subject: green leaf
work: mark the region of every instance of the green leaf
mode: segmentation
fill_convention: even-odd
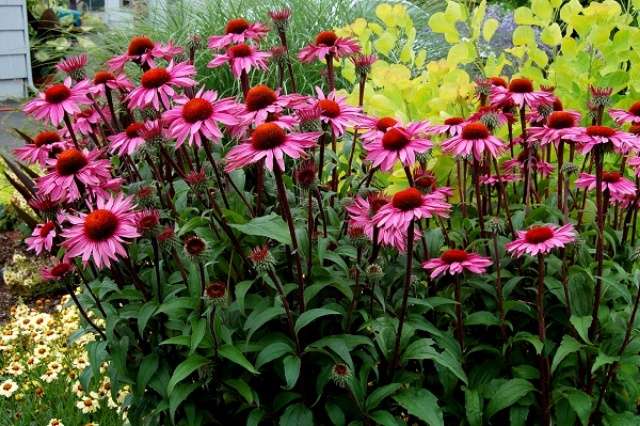
[[[236,390],[249,404],[253,404],[254,399],[253,392],[251,388],[247,382],[241,379],[230,379],[225,381],[225,385],[226,384]]]
[[[578,416],[583,426],[588,425],[589,421],[589,417],[591,412],[592,400],[590,396],[584,392],[578,389],[571,389],[566,392],[566,398],[572,408]]]
[[[523,379],[515,378],[505,382],[496,389],[488,403],[487,408],[487,417],[490,418],[498,412],[514,404],[530,392],[535,390],[535,387],[528,381]]]
[[[254,374],[259,374],[259,373],[238,348],[230,344],[222,345],[218,350],[218,354],[223,357],[241,366],[250,372]]]
[[[169,402],[170,414],[173,421],[174,419],[176,410],[185,399],[195,390],[201,387],[201,383],[193,383],[189,384],[181,384],[177,385],[173,391],[169,393]]]
[[[486,311],[477,311],[467,316],[464,321],[464,324],[470,326],[477,325],[492,326],[496,326],[500,324],[500,322],[496,315],[490,312]]]
[[[438,406],[437,399],[432,393],[425,389],[410,389],[394,396],[393,399],[406,410],[410,414],[425,422],[431,426],[444,426],[443,414],[441,408]]]
[[[274,360],[279,358],[285,354],[293,352],[293,348],[289,344],[282,342],[275,342],[270,344],[260,351],[256,359],[256,368],[260,369],[264,365]]]
[[[588,330],[592,321],[592,316],[590,315],[584,316],[580,316],[572,315],[570,319],[570,323],[572,324],[584,342],[590,343]]]
[[[325,409],[329,418],[333,424],[338,426],[342,426],[346,424],[344,413],[340,406],[333,402],[330,401],[325,404]]]
[[[499,26],[499,21],[493,18],[488,18],[490,19],[487,19],[483,26],[482,35],[485,41],[489,42],[492,38]]]
[[[207,323],[205,319],[201,318],[196,319],[192,320],[192,330],[190,346],[190,354],[194,353],[200,344],[205,335]]]
[[[146,303],[139,309],[137,318],[138,330],[141,336],[143,333],[149,320],[153,315],[155,313],[157,308],[157,303],[150,301]]]
[[[513,342],[520,341],[525,341],[530,343],[536,349],[536,354],[540,355],[543,351],[544,345],[538,336],[532,334],[527,332],[518,332],[513,338]]]
[[[383,426],[405,426],[405,423],[395,418],[389,411],[379,410],[369,414],[368,417],[376,422],[376,424],[379,424]]]
[[[465,389],[465,405],[466,417],[468,421],[470,426],[482,426],[482,403],[478,391],[471,389]]]
[[[187,377],[193,372],[199,368],[205,365],[209,362],[208,359],[198,354],[192,354],[186,359],[178,365],[174,371],[172,376],[168,383],[167,388],[167,394],[170,395],[178,383]]]
[[[260,422],[264,417],[267,414],[261,409],[256,409],[252,410],[249,416],[248,415],[246,426],[259,426]]]
[[[311,426],[314,424],[312,412],[302,403],[297,403],[288,406],[282,415],[279,420],[279,426]]]
[[[272,213],[268,215],[255,218],[244,224],[230,224],[228,225],[247,235],[261,236],[270,238],[284,244],[291,245],[291,237],[287,225],[281,217],[282,216]]]
[[[562,35],[561,30],[558,24],[554,22],[554,23],[544,28],[541,34],[540,38],[542,42],[551,47],[554,47],[560,44],[562,40]]]
[[[247,340],[249,340],[254,333],[261,327],[268,322],[274,319],[284,313],[284,309],[280,306],[273,306],[265,309],[261,311],[253,311],[249,316],[246,321],[244,325],[244,329],[248,331]]]
[[[368,412],[378,407],[379,404],[386,398],[390,396],[396,392],[402,385],[398,383],[392,383],[376,389],[368,396],[366,402],[365,407]]]
[[[331,315],[338,315],[341,313],[330,309],[322,308],[316,308],[314,309],[308,310],[302,313],[296,321],[294,328],[296,334],[298,334],[301,329],[320,317]]]
[[[582,344],[580,343],[571,336],[565,335],[562,340],[553,358],[551,368],[551,372],[554,373],[557,368],[564,359],[570,354],[578,351],[582,348]]]
[[[466,375],[459,361],[448,351],[439,352],[427,342],[431,339],[421,339],[413,342],[407,348],[403,354],[401,359],[404,361],[411,359],[423,360],[428,359],[433,361],[446,368],[457,377],[466,384],[468,383]]]
[[[602,352],[600,352],[596,358],[591,370],[592,374],[593,373],[598,370],[598,369],[604,365],[611,364],[618,361],[620,357],[616,356],[611,356]]]
[[[136,392],[140,395],[142,395],[146,386],[157,370],[159,363],[159,357],[157,353],[152,353],[144,357],[141,363],[137,374],[136,385]]]
[[[300,374],[301,366],[301,360],[298,356],[294,355],[289,355],[283,359],[284,374],[287,385],[286,389],[292,389],[296,384]]]

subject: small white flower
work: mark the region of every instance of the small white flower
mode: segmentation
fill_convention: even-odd
[[[9,374],[15,376],[20,376],[24,371],[24,367],[18,362],[13,362],[4,370]]]
[[[51,383],[56,380],[58,379],[58,373],[54,371],[50,370],[47,370],[40,378],[47,383]]]
[[[100,407],[99,401],[96,400],[90,397],[84,397],[76,403],[76,407],[81,410],[82,414],[87,414],[96,412]]]
[[[64,425],[60,420],[56,418],[52,418],[47,425],[48,426],[64,426]]]
[[[18,390],[18,386],[17,383],[10,379],[8,379],[0,384],[0,395],[9,398]]]

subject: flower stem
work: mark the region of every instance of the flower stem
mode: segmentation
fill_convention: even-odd
[[[494,263],[496,270],[496,291],[497,305],[499,316],[500,324],[500,328],[503,339],[506,341],[508,337],[507,331],[505,325],[504,298],[501,277],[501,268],[499,251],[498,246],[497,234],[493,232],[492,241],[493,239],[494,259]]]
[[[563,165],[564,149],[564,142],[561,138],[557,147],[557,168],[558,172],[557,179],[557,206],[560,211],[563,211],[563,188],[564,178],[562,169]]]
[[[360,289],[360,266],[362,259],[362,248],[358,246],[357,251],[357,260],[355,270],[355,278],[354,276],[355,286],[352,301],[348,310],[345,329],[348,331],[350,330],[353,312],[356,310],[361,290]]]
[[[461,291],[461,282],[459,274],[454,277],[454,293],[456,304],[455,308],[456,320],[456,337],[458,341],[460,348],[461,352],[464,352],[464,329],[462,308]]]
[[[288,225],[289,231],[290,233],[294,258],[296,263],[298,287],[299,285],[298,294],[300,307],[300,311],[304,313],[304,280],[300,254],[296,235],[294,222],[292,217],[282,176],[282,171],[276,162],[274,165],[274,173],[283,216]]]
[[[409,224],[407,231],[407,247],[406,256],[407,256],[401,307],[398,321],[398,329],[397,329],[392,360],[388,367],[388,377],[390,377],[392,372],[396,367],[399,360],[400,346],[408,302],[409,291],[411,286],[411,277],[413,256],[414,224],[415,226],[413,218]]]
[[[329,54],[325,57],[326,61],[327,79],[327,80],[329,91],[330,92],[334,91],[335,89],[335,77],[333,59],[334,59],[333,54]]]
[[[545,269],[544,255],[538,254],[538,281],[536,302],[538,322],[538,335],[540,340],[543,344],[542,352],[539,357],[541,402],[542,418],[542,426],[546,426],[550,425],[551,418],[550,409],[550,382],[549,359],[544,353],[544,343],[546,339],[546,331],[544,311]]]
[[[241,73],[240,77],[241,89],[243,94],[243,98],[246,98],[247,94],[249,90],[249,80],[248,75],[245,70],[242,70]]]
[[[598,332],[598,313],[601,300],[602,286],[602,278],[604,254],[604,211],[605,207],[603,203],[603,153],[599,146],[594,147],[594,158],[596,173],[596,198],[597,220],[597,228],[596,248],[595,252],[596,256],[595,286],[594,293],[594,300],[592,314],[592,321],[589,330],[589,335],[592,340]]]
[[[287,40],[286,33],[283,29],[279,29],[278,34],[281,41],[282,46],[284,46],[286,51],[285,59],[289,76],[290,78],[292,91],[297,92],[296,82],[294,76],[291,61],[289,54],[289,49]]]
[[[68,280],[63,280],[67,291],[77,308],[80,314],[85,320],[102,338],[102,339],[107,340],[107,338],[103,331],[91,320],[86,312],[80,303],[76,295],[75,294],[74,290],[67,281]]]
[[[63,118],[63,119],[68,130],[73,143],[75,148],[79,150],[80,148],[74,131],[69,116],[67,112],[65,112]]]
[[[473,171],[474,175],[473,178],[475,185],[475,194],[477,207],[477,211],[480,228],[480,235],[483,239],[485,235],[485,230],[484,217],[482,209],[482,205],[480,187],[480,169],[478,160],[473,156]]]

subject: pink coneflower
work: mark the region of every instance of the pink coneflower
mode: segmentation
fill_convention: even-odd
[[[85,54],[81,54],[79,55],[67,57],[59,62],[56,66],[56,69],[66,74],[76,80],[81,80],[84,75],[84,69],[88,62],[88,56]]]
[[[540,159],[535,152],[530,156],[528,151],[524,150],[516,158],[505,161],[501,166],[507,171],[511,171],[516,168],[518,171],[523,172],[530,157],[531,157],[531,161],[533,169],[545,177],[549,176],[553,172],[554,168],[552,164]]]
[[[265,37],[269,30],[266,26],[259,22],[251,23],[242,18],[230,19],[225,26],[224,35],[214,35],[209,37],[208,42],[208,47],[211,49],[222,49],[234,44],[239,44],[244,43],[249,40],[258,41]]]
[[[502,141],[490,134],[488,128],[483,124],[479,122],[473,122],[465,125],[459,135],[453,137],[442,143],[441,147],[444,152],[452,154],[456,156],[468,156],[472,154],[476,160],[481,161],[485,152],[488,152],[492,157],[497,158],[506,148]]]
[[[144,133],[145,129],[145,123],[133,122],[126,127],[125,130],[119,133],[109,136],[108,139],[110,143],[110,152],[120,155],[133,155],[138,149],[141,146],[145,143]]]
[[[118,177],[108,179],[100,183],[100,185],[87,187],[87,188],[94,197],[101,198],[106,198],[114,194],[120,193],[122,190],[122,186],[124,182],[123,178]]]
[[[56,236],[56,227],[55,223],[51,221],[48,221],[42,224],[38,224],[34,229],[30,237],[26,238],[25,240],[28,250],[34,251],[38,256],[44,251],[50,252],[53,246],[53,240]]]
[[[305,155],[305,149],[315,146],[322,132],[288,133],[278,125],[274,123],[264,123],[256,127],[246,142],[232,148],[227,154],[225,158],[226,164],[225,171],[229,172],[264,159],[265,165],[268,169],[273,170],[275,160],[281,171],[285,171],[284,156],[286,155],[295,159]]]
[[[281,9],[269,11],[268,13],[277,28],[283,28],[289,20],[291,16],[291,9],[286,7]]]
[[[389,129],[397,126],[401,126],[401,124],[396,118],[387,116],[378,118],[365,115],[363,115],[361,122],[358,126],[358,129],[366,131],[359,137],[364,141],[367,142],[375,140],[383,136],[385,132]]]
[[[490,129],[496,129],[508,123],[512,118],[512,114],[506,113],[500,108],[496,108],[495,106],[482,106],[473,114],[468,118],[467,122],[480,122]]]
[[[349,56],[360,51],[360,46],[355,40],[348,38],[338,37],[334,31],[323,31],[318,34],[314,42],[300,50],[298,57],[302,62],[311,62],[315,60],[324,61],[327,56],[331,55],[336,58],[341,58]]]
[[[573,140],[574,140],[582,145],[581,153],[585,154],[591,151],[595,145],[604,145],[605,149],[613,148],[617,153],[625,154],[632,150],[636,150],[640,148],[637,137],[629,133],[605,126],[595,125],[577,129]]]
[[[397,192],[393,197],[391,202],[382,207],[373,218],[374,225],[382,230],[393,228],[395,229],[406,230],[410,222],[415,219],[431,218],[435,216],[442,217],[448,217],[451,208],[450,204],[446,202],[440,194],[436,195],[432,194],[422,194],[417,188],[410,188]]]
[[[160,222],[160,215],[157,210],[153,209],[154,210],[146,210],[138,212],[135,217],[136,224],[138,231],[142,234],[151,234],[156,231],[158,226]]]
[[[357,75],[361,76],[366,76],[370,71],[372,66],[377,60],[377,56],[373,54],[363,54],[357,53],[349,58],[354,65],[355,69]]]
[[[394,127],[390,128],[380,137],[363,145],[364,150],[368,151],[367,160],[371,161],[373,167],[379,167],[383,171],[390,171],[398,160],[405,166],[410,166],[414,164],[416,160],[416,154],[421,154],[432,148],[432,143],[425,137],[421,131],[425,127],[420,123],[413,123],[406,127]]]
[[[102,118],[99,112],[94,107],[89,107],[81,110],[81,111],[74,114],[74,118],[72,126],[74,132],[87,136],[95,133],[95,128],[103,122]],[[102,114],[108,121],[111,117],[110,110],[106,107],[99,107]]]
[[[634,183],[620,174],[619,172],[613,171],[609,172],[605,171],[602,174],[602,187],[603,191],[608,190],[610,194],[627,195],[635,195],[636,191],[636,188]],[[576,188],[586,188],[593,191],[596,187],[596,176],[582,172],[575,182]]]
[[[112,261],[118,258],[128,256],[123,246],[127,239],[132,239],[140,236],[136,226],[136,215],[134,208],[133,198],[121,195],[104,199],[100,198],[96,203],[96,208],[88,213],[80,213],[76,216],[68,215],[68,221],[73,225],[69,228],[64,230],[61,234],[65,239],[61,245],[66,248],[65,259],[81,256],[85,265],[90,258],[98,268],[109,267]]]
[[[273,90],[269,87],[265,85],[258,85],[249,89],[245,97],[245,108],[244,117],[246,121],[250,121],[257,125],[268,121],[269,115],[277,114],[281,114],[285,108],[292,107],[296,107],[304,103],[306,97],[297,94],[287,95],[280,94],[280,90]]]
[[[610,202],[626,209],[632,207],[636,209],[640,207],[640,200],[637,200],[636,194],[632,195],[628,194],[610,193],[609,203]]]
[[[163,113],[163,119],[168,125],[168,134],[172,137],[177,139],[176,150],[186,141],[191,145],[201,146],[203,137],[217,143],[223,136],[219,127],[220,123],[228,126],[237,125],[240,121],[235,117],[238,107],[232,99],[218,99],[217,92],[201,88],[192,99],[183,96],[174,98],[175,108]]]
[[[172,60],[174,56],[182,53],[183,49],[174,45],[170,42],[166,45],[155,42],[145,36],[136,36],[131,39],[126,52],[124,54],[116,56],[106,62],[108,66],[112,71],[121,71],[124,66],[127,62],[135,62],[144,69],[156,66],[154,59],[159,59]]]
[[[439,125],[433,125],[428,128],[429,132],[435,134],[446,134],[451,137],[457,136],[461,134],[464,127],[466,123],[465,119],[461,117],[451,117],[444,120],[443,124]]]
[[[207,68],[215,68],[228,63],[234,77],[239,78],[243,71],[248,74],[254,67],[263,70],[267,70],[267,60],[271,57],[271,53],[256,50],[253,46],[246,44],[237,44],[228,47],[224,53],[219,54],[207,64]]]
[[[38,164],[43,167],[44,167],[51,153],[64,150],[70,146],[69,142],[63,140],[57,131],[43,131],[34,136],[32,144],[27,144],[22,147],[15,148],[13,152],[17,159],[32,164]]]
[[[627,161],[627,165],[631,167],[634,171],[635,175],[640,177],[640,156],[633,156],[635,157],[630,157]]]
[[[105,95],[105,86],[112,90],[119,90],[125,92],[132,90],[135,87],[124,73],[113,74],[112,72],[106,71],[100,71],[96,72],[92,81],[93,85],[91,92],[98,95]]]
[[[530,141],[536,141],[543,146],[551,143],[556,144],[562,140],[573,140],[577,130],[576,126],[580,119],[580,114],[572,111],[554,111],[547,117],[546,122],[543,127],[532,127],[526,130]]]
[[[516,240],[506,244],[505,248],[512,256],[519,257],[525,254],[535,256],[539,254],[546,254],[555,248],[561,248],[575,240],[576,236],[574,228],[570,223],[562,226],[553,225],[535,226],[526,231],[517,231],[517,236]]]
[[[423,268],[431,271],[430,277],[434,279],[441,275],[446,274],[453,275],[462,274],[465,270],[475,274],[482,274],[486,273],[486,269],[493,263],[489,258],[481,256],[475,253],[466,252],[465,250],[453,249],[449,249],[443,253],[440,257],[428,260],[422,263]]]
[[[130,107],[134,107],[143,108],[151,104],[156,110],[160,110],[160,102],[166,110],[170,104],[170,99],[176,95],[173,86],[183,87],[191,87],[197,83],[191,78],[195,75],[195,67],[185,62],[174,64],[172,60],[166,68],[160,67],[151,69],[145,72],[141,78],[141,86],[132,90],[127,97]]]
[[[480,176],[479,180],[482,185],[494,186],[500,183],[504,184],[518,181],[522,178],[520,175],[509,173],[505,173],[507,174],[502,174],[498,177],[497,175],[484,175]]]
[[[609,109],[609,115],[615,120],[617,124],[621,125],[625,123],[629,123],[633,124],[640,123],[640,102],[636,102],[630,106],[628,110],[618,109]]]
[[[60,280],[69,274],[73,269],[73,264],[63,261],[51,267],[46,267],[41,270],[41,274],[42,278],[46,281],[56,281]]]
[[[389,199],[381,193],[374,193],[367,196],[366,198],[358,195],[346,209],[350,219],[350,223],[363,229],[364,232],[369,239],[373,240],[374,223],[373,223],[372,219],[381,208],[389,203]]]
[[[74,85],[70,77],[67,77],[63,83],[55,84],[48,87],[45,91],[41,92],[24,106],[23,111],[39,120],[49,121],[53,125],[57,126],[63,120],[65,113],[72,114],[80,111],[79,105],[90,104],[91,100],[86,96],[89,92],[89,82],[85,80],[81,81]]]
[[[334,90],[326,96],[318,86],[316,90],[318,100],[316,105],[320,110],[320,122],[329,124],[332,129],[335,136],[338,137],[344,134],[347,127],[358,125],[364,122],[360,108],[349,106],[345,97],[339,97]]]
[[[491,93],[491,104],[499,107],[506,104],[512,104],[520,108],[527,107],[534,109],[541,103],[553,104],[554,97],[551,93],[544,91],[534,91],[533,82],[526,78],[516,78],[511,80],[507,88],[500,86],[493,86]]]
[[[57,155],[57,158],[48,162],[50,166],[49,173],[37,179],[37,187],[40,194],[50,196],[53,201],[63,201],[72,202],[78,200],[81,196],[78,183],[88,187],[99,186],[111,177],[110,172],[110,161],[106,159],[99,159],[102,154],[98,149],[90,152],[69,148]]]

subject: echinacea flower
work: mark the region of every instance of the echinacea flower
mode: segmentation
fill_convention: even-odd
[[[174,87],[191,87],[197,83],[191,78],[195,75],[195,69],[193,65],[183,62],[175,64],[172,60],[166,68],[160,67],[150,69],[143,74],[141,78],[141,86],[132,90],[127,97],[130,107],[143,108],[151,104],[156,110],[160,110],[160,102],[165,109],[169,109],[170,101],[176,94]]]
[[[232,148],[225,157],[225,171],[229,172],[264,159],[266,168],[273,170],[275,161],[282,172],[285,170],[284,155],[296,159],[306,154],[305,150],[314,146],[321,134],[320,132],[287,133],[283,128],[274,123],[264,123],[256,127],[247,141]]]
[[[267,69],[267,60],[271,57],[271,52],[258,51],[253,46],[246,44],[236,44],[228,47],[224,53],[219,54],[210,61],[207,66],[209,68],[215,68],[228,63],[231,70],[235,78],[240,78],[243,71],[248,74],[254,68],[265,70]]]
[[[422,263],[423,268],[431,271],[430,277],[434,279],[441,275],[445,274],[454,275],[461,274],[466,271],[476,274],[484,274],[492,262],[489,258],[478,255],[478,254],[458,249],[449,249],[442,253],[441,257],[433,258]]]
[[[539,173],[543,176],[547,177],[553,172],[554,168],[552,164],[540,159],[535,151],[530,154],[528,150],[523,150],[516,158],[505,161],[502,165],[503,169],[507,171],[512,171],[512,169],[516,169],[521,172],[524,171],[528,161],[531,160],[532,169]]]
[[[616,123],[620,125],[625,123],[629,123],[633,124],[640,123],[640,102],[636,102],[627,109],[629,110],[619,109],[610,109],[609,114],[616,122]]]
[[[44,268],[41,271],[41,275],[45,281],[57,281],[62,279],[73,270],[73,264],[63,261],[53,266]]]
[[[126,257],[127,253],[123,246],[127,241],[140,236],[136,226],[136,213],[134,209],[133,197],[126,197],[121,194],[114,197],[105,198],[99,198],[94,209],[87,213],[78,212],[77,216],[71,214],[66,219],[73,225],[61,233],[65,239],[61,245],[68,250],[64,253],[67,259],[81,256],[84,265],[91,259],[98,268],[107,267],[119,257]]]
[[[393,127],[388,129],[381,137],[363,144],[363,148],[368,152],[367,156],[367,160],[371,161],[374,168],[379,166],[382,171],[387,171],[391,170],[398,160],[405,166],[410,166],[414,164],[416,160],[416,154],[421,154],[432,148],[432,143],[424,136],[424,132],[420,130],[425,127],[420,123],[413,123],[405,127]]]
[[[375,225],[383,231],[389,230],[394,233],[398,230],[406,230],[411,221],[434,217],[448,217],[452,206],[443,199],[441,194],[422,194],[417,188],[408,188],[398,192],[392,197],[391,202],[381,207],[372,219]]]
[[[596,125],[577,129],[573,140],[581,144],[581,150],[582,154],[588,153],[596,146],[602,146],[606,149],[613,148],[617,153],[625,154],[630,151],[640,149],[640,145],[636,136],[629,133],[606,126]]]
[[[640,177],[640,156],[634,156],[627,159],[627,165],[631,167],[633,170],[636,176]]]
[[[552,249],[561,248],[576,240],[576,234],[573,225],[567,224],[562,226],[550,225],[536,226],[532,227],[527,230],[517,231],[517,238],[513,241],[505,245],[505,249],[513,256],[520,257],[525,254],[535,256],[539,254],[548,254]]]
[[[374,228],[374,224],[372,219],[381,208],[389,203],[389,199],[381,193],[371,193],[366,198],[359,195],[355,197],[352,203],[345,208],[349,216],[350,223],[363,229],[364,232],[370,240],[373,240]]]
[[[208,42],[208,47],[211,49],[222,49],[227,47],[230,45],[244,43],[249,40],[258,41],[265,37],[270,29],[260,22],[251,23],[242,18],[236,18],[228,21],[225,27],[224,35],[214,35],[209,37]]]
[[[100,71],[96,72],[92,81],[93,85],[91,92],[98,95],[105,95],[106,90],[105,87],[114,90],[119,90],[123,92],[127,92],[131,90],[135,87],[133,84],[124,73],[115,74],[108,71]]]
[[[90,104],[91,102],[87,95],[89,92],[89,82],[85,80],[79,82],[74,85],[70,77],[68,77],[61,83],[52,85],[38,95],[24,106],[23,111],[28,114],[39,120],[47,121],[56,126],[60,124],[66,114],[73,114],[80,111],[80,105]]]
[[[461,133],[442,143],[441,147],[444,152],[452,154],[456,156],[466,156],[473,155],[476,160],[480,161],[483,157],[484,153],[488,152],[492,157],[497,158],[506,148],[505,144],[497,138],[491,134],[486,126],[479,122],[475,122],[464,125]]]
[[[50,167],[48,174],[37,179],[37,187],[40,195],[47,195],[54,201],[63,201],[72,202],[78,200],[81,196],[78,183],[88,187],[98,186],[110,178],[110,160],[100,158],[102,154],[99,150],[90,151],[81,151],[74,148],[69,148],[58,154],[56,158],[47,162]]]
[[[43,167],[44,167],[51,153],[63,150],[70,147],[69,142],[63,140],[57,131],[43,131],[34,136],[32,144],[27,144],[24,146],[16,148],[13,151],[17,159],[32,164],[38,164]]]
[[[162,115],[168,126],[168,134],[177,140],[176,150],[186,141],[191,145],[201,146],[203,137],[214,142],[219,142],[222,137],[222,132],[219,127],[220,123],[229,126],[236,125],[240,122],[234,116],[238,108],[234,101],[230,99],[218,99],[217,92],[201,88],[192,99],[182,96],[174,98],[175,107]]]
[[[297,94],[287,95],[282,95],[279,90],[274,90],[265,85],[258,85],[249,89],[245,97],[245,110],[243,114],[245,121],[250,122],[256,125],[269,121],[269,116],[282,113],[285,108],[297,106],[301,104],[305,101],[305,97]]]
[[[72,127],[75,132],[87,136],[95,133],[95,129],[103,122],[102,117],[104,117],[108,120],[112,119],[109,109],[106,107],[100,107],[100,112],[96,109],[92,107],[84,108],[79,112],[75,113],[73,117]]]
[[[182,48],[174,46],[170,41],[166,46],[153,41],[149,38],[145,36],[135,36],[130,41],[126,52],[110,59],[106,62],[110,70],[115,71],[121,71],[124,66],[128,62],[132,62],[136,63],[145,69],[149,67],[156,67],[155,59],[159,59],[172,60],[174,56],[182,52]]]
[[[107,137],[110,143],[110,152],[120,155],[132,155],[145,143],[144,132],[146,128],[145,123],[133,122],[126,127],[122,132]]]
[[[620,196],[629,195],[636,195],[636,187],[634,183],[620,174],[619,172],[613,171],[604,171],[602,175],[602,191],[608,191],[611,195],[615,194]],[[596,176],[582,172],[575,182],[576,188],[585,188],[589,190],[594,190],[596,187]]]
[[[532,141],[536,141],[542,146],[552,143],[557,145],[562,140],[573,141],[578,129],[576,126],[580,119],[580,114],[572,111],[554,111],[547,116],[546,123],[541,127],[531,127],[527,130],[528,140]]]
[[[66,74],[70,77],[77,81],[84,78],[84,69],[88,62],[88,56],[85,54],[78,55],[72,56],[67,57],[62,60],[56,65],[56,69]]]
[[[360,108],[350,106],[347,102],[345,97],[338,96],[334,90],[326,96],[318,86],[316,90],[318,100],[316,105],[320,110],[320,121],[329,125],[336,137],[343,135],[347,127],[358,125],[364,122]]]
[[[373,54],[363,54],[357,53],[349,58],[354,65],[355,69],[357,75],[363,78],[370,72],[372,66],[377,60],[377,56]]]
[[[36,225],[30,237],[26,238],[25,240],[28,250],[32,250],[39,256],[44,250],[50,252],[53,246],[53,240],[56,236],[56,227],[55,223],[51,221],[44,222],[46,223]]]
[[[506,113],[500,108],[493,106],[482,106],[473,114],[468,118],[467,122],[480,122],[489,128],[494,130],[508,123],[513,118],[511,113]]]
[[[504,184],[519,181],[522,177],[519,175],[510,173],[500,174],[499,178],[497,175],[481,175],[479,178],[480,184],[490,186],[494,186],[500,183]]]
[[[365,115],[364,114],[357,129],[366,131],[359,137],[364,141],[367,142],[375,140],[383,136],[388,129],[401,125],[401,124],[396,118],[388,116],[378,118]]]
[[[545,91],[534,91],[533,82],[526,78],[513,78],[510,82],[507,88],[500,86],[493,86],[491,93],[491,104],[497,106],[501,106],[505,104],[512,104],[520,108],[528,107],[534,109],[541,103],[547,103],[552,104],[554,100],[554,96],[550,93]]]
[[[437,134],[445,134],[451,137],[457,136],[461,134],[463,129],[466,122],[464,118],[460,117],[451,117],[444,120],[443,124],[439,125],[431,125],[428,129],[430,133]]]
[[[286,7],[281,9],[268,11],[268,13],[272,20],[275,26],[280,30],[284,29],[291,16],[291,9]]]
[[[298,57],[302,62],[311,62],[315,60],[324,61],[327,56],[331,55],[336,58],[343,58],[354,54],[360,51],[360,46],[356,41],[350,38],[338,37],[334,31],[323,31],[317,35],[314,42],[300,50]]]

